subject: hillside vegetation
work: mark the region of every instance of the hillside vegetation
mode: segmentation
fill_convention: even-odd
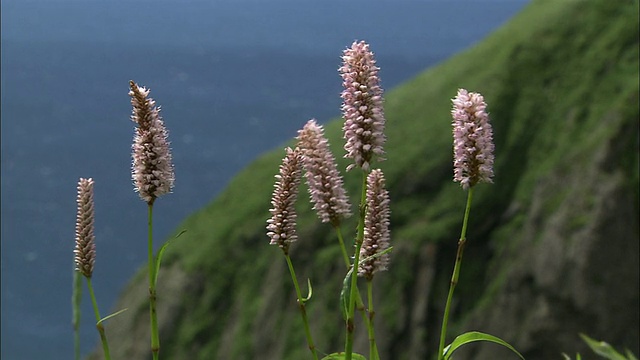
[[[378,165],[385,171],[391,196],[393,254],[389,271],[376,277],[377,333],[382,359],[428,359],[436,350],[441,319],[467,195],[452,180],[451,99],[460,87],[483,94],[488,104],[496,146],[495,185],[478,185],[470,218],[467,248],[455,301],[451,337],[463,330],[480,330],[505,338],[529,359],[561,359],[561,353],[588,352],[578,336],[579,331],[639,354],[639,217],[638,0],[550,1],[538,0],[483,42],[386,93],[388,160]],[[159,318],[161,325],[163,359],[306,359],[308,352],[287,268],[279,248],[269,246],[265,229],[273,183],[284,150],[279,148],[259,158],[235,177],[226,190],[205,208],[189,217],[176,231],[188,230],[171,245],[159,277]],[[316,345],[324,354],[342,349],[344,333],[338,298],[345,271],[332,227],[319,223],[307,204],[305,189],[300,189],[299,241],[293,245],[291,255],[300,279],[311,279],[314,295],[307,308]],[[118,306],[130,310],[109,322],[107,329],[114,359],[148,359],[148,316],[146,275],[141,271],[124,291]],[[508,359],[514,357],[492,345],[473,345],[457,359]],[[342,156],[341,121],[337,119],[327,124],[327,133],[337,158]],[[348,191],[355,198],[360,177],[356,172],[344,174]],[[361,325],[357,332],[356,352],[367,353],[366,335]],[[345,223],[342,231],[352,235],[355,219]],[[383,83],[385,63],[378,63]]]

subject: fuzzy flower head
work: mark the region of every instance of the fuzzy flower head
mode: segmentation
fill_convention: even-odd
[[[75,269],[88,278],[92,276],[95,260],[94,212],[93,189],[93,179],[88,179],[80,178],[78,183],[77,192],[77,209],[75,247],[74,251]]]
[[[157,197],[171,192],[174,184],[174,171],[168,139],[168,134],[161,117],[153,99],[148,97],[150,90],[139,86],[134,82],[130,81],[130,94],[133,110],[131,118],[137,125],[132,147],[133,153],[132,177],[136,191],[145,202],[152,204]]]
[[[353,42],[352,47],[345,50],[342,57],[343,63],[339,70],[342,76],[344,89],[341,95],[343,100],[342,111],[345,122],[343,127],[344,137],[346,141],[344,148],[347,153],[344,157],[353,159],[355,163],[348,166],[347,171],[357,166],[369,172],[371,162],[375,160],[382,161],[385,153],[383,147],[386,139],[384,134],[385,120],[383,108],[383,91],[379,84],[378,69],[374,56],[366,42]]]
[[[367,206],[366,208],[364,230],[364,237],[360,252],[360,258],[365,259],[383,251],[390,247],[390,240],[389,219],[390,215],[389,202],[390,202],[388,192],[385,188],[385,181],[384,176],[381,170],[375,169],[369,173],[367,179],[366,202]],[[368,280],[371,280],[376,272],[387,270],[387,266],[389,262],[389,255],[388,253],[369,260],[359,262],[358,275],[364,277]]]
[[[480,182],[492,183],[494,156],[494,149],[492,129],[486,109],[486,104],[482,95],[478,93],[469,92],[464,89],[459,89],[456,97],[452,100],[453,104],[452,114],[453,122],[454,181],[459,182],[465,190]]]
[[[343,180],[337,169],[335,159],[330,151],[328,141],[324,135],[324,128],[311,118],[298,133],[298,143],[302,156],[302,165],[304,169],[311,201],[314,209],[323,223],[330,222],[335,225],[339,224],[340,220],[351,215],[349,200],[344,189]]]
[[[276,180],[271,203],[273,207],[269,210],[273,216],[267,220],[267,235],[271,239],[270,244],[279,246],[287,256],[290,244],[297,240],[296,225],[296,221],[297,215],[295,209],[295,203],[297,198],[299,185],[301,178],[301,155],[299,149],[286,148],[286,154],[279,169],[279,174],[275,176]]]

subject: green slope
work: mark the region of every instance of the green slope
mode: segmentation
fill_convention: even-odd
[[[598,194],[595,178],[625,194],[609,211],[630,218],[638,218],[638,1],[534,1],[520,14],[480,44],[427,71],[386,95],[388,160],[379,164],[386,174],[392,201],[392,239],[394,248],[390,270],[377,278],[377,328],[383,359],[423,359],[434,351],[466,195],[452,180],[450,100],[460,87],[485,94],[494,129],[496,148],[495,184],[478,186],[469,224],[470,244],[466,253],[454,311],[455,331],[480,325],[513,342],[530,359],[560,358],[560,352],[581,349],[577,330],[638,351],[637,285],[629,285],[619,301],[635,305],[617,322],[600,320],[617,307],[601,301],[603,314],[592,314],[589,307],[564,290],[562,281],[545,283],[545,274],[524,265],[531,258],[545,258],[544,237],[555,223],[563,224],[561,241],[569,241],[600,219],[596,209],[611,193]],[[178,230],[188,230],[168,250],[160,275],[159,300],[163,358],[171,359],[307,359],[306,345],[286,266],[279,249],[268,245],[265,229],[273,183],[283,152],[281,148],[262,156],[236,176],[224,192],[208,206],[185,220]],[[338,299],[344,269],[331,228],[318,222],[310,210],[302,189],[299,220],[300,241],[293,245],[292,256],[300,279],[311,278],[315,294],[308,307],[317,348],[326,353],[341,350],[343,335]],[[147,334],[144,275],[139,273],[122,296],[121,305],[132,308],[109,325],[114,358],[141,359],[147,357]],[[517,320],[540,310],[537,303],[516,312],[491,308],[509,293],[521,294],[508,287],[529,276],[539,291],[569,307],[566,327],[532,328]],[[619,255],[637,269],[637,250],[638,226],[633,220],[629,228],[615,233],[630,249]],[[343,155],[340,120],[327,124],[327,132],[337,157]],[[620,290],[601,285],[591,295],[584,271],[569,279],[584,279],[587,297]],[[349,194],[357,194],[358,173],[344,174]],[[595,242],[614,233],[596,229],[588,234]],[[366,353],[366,338],[361,331],[355,349]],[[489,352],[469,356],[479,359],[498,356]],[[353,220],[342,227],[346,234],[356,226]],[[629,280],[637,282],[637,270],[628,270]],[[568,267],[576,258],[561,258]],[[564,215],[568,200],[574,206]],[[522,254],[524,247],[537,254]],[[600,266],[623,266],[604,262]],[[384,63],[379,64],[384,81]],[[541,316],[542,323],[553,321]]]

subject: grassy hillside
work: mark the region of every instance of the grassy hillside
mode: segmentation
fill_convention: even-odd
[[[494,128],[496,147],[495,185],[478,185],[469,226],[469,238],[454,310],[455,331],[479,327],[513,342],[530,359],[560,358],[560,352],[584,351],[577,330],[638,352],[638,53],[638,1],[548,1],[533,1],[523,12],[480,44],[427,71],[398,88],[387,92],[385,109],[387,116],[388,160],[379,164],[386,174],[392,201],[392,241],[395,248],[389,271],[377,278],[377,329],[383,359],[423,359],[435,352],[440,320],[467,195],[452,180],[450,100],[461,87],[484,94]],[[284,259],[278,249],[268,245],[265,229],[274,177],[284,152],[280,148],[262,156],[240,173],[210,205],[188,218],[178,229],[188,231],[172,244],[160,274],[159,304],[163,357],[170,359],[297,359],[307,358],[305,341]],[[307,205],[305,190],[301,190],[299,222],[300,240],[292,246],[292,257],[300,279],[311,278],[315,297],[307,304],[317,348],[326,353],[341,350],[343,335],[338,299],[344,268],[331,227],[319,223]],[[141,272],[122,295],[121,304],[133,310],[112,320],[108,329],[115,358],[144,359],[147,353],[146,284]],[[342,156],[341,122],[337,119],[326,126],[336,157]],[[460,355],[479,359],[501,358],[491,348]],[[358,173],[345,174],[348,193],[357,194]],[[359,332],[355,350],[366,353],[365,333]],[[347,235],[355,226],[354,220],[342,226]],[[560,325],[553,325],[557,314],[565,314]],[[604,296],[616,293],[616,302]],[[379,63],[383,80],[385,63]],[[609,245],[619,251],[603,251]]]

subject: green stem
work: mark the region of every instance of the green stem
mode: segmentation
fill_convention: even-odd
[[[337,234],[346,268],[349,270],[351,266],[350,260],[345,247],[341,230],[339,224],[333,224],[335,230]],[[362,298],[359,291],[356,286],[356,307],[361,313],[363,319],[368,329],[374,329],[369,323],[369,317],[366,312]],[[377,346],[374,341],[374,352],[377,358],[379,358]]]
[[[444,314],[443,319],[438,352],[437,359],[442,360],[444,357],[443,352],[444,348],[448,319],[452,300],[455,287],[458,281],[464,248],[466,243],[466,235],[468,220],[472,199],[473,191],[473,187],[470,187],[468,193],[467,201],[460,238],[458,244],[456,259],[452,276]]]
[[[369,337],[370,349],[370,360],[378,360],[379,356],[377,350],[374,332],[374,319],[375,313],[373,305],[373,292],[372,279],[367,279],[367,287],[368,309],[368,320],[367,324]]]
[[[110,355],[109,348],[105,332],[104,327],[101,321],[101,317],[99,311],[96,299],[92,285],[91,278],[86,276],[88,288],[90,295],[95,315],[96,319],[96,327],[99,333],[103,349],[104,355],[106,360],[110,360],[111,359]]]
[[[313,355],[313,359],[317,360],[318,358],[312,337],[307,316],[306,311],[305,305],[305,301],[302,297],[302,295],[297,279],[292,262],[288,254],[285,254],[285,256],[289,269],[294,285],[297,297],[297,301],[300,309],[303,321],[308,344],[310,350]]]
[[[74,332],[74,352],[75,360],[80,360],[81,356],[80,349],[80,339],[79,334],[80,326],[81,312],[80,308],[82,295],[82,277],[79,271],[74,270],[73,275],[72,307],[72,321]]]
[[[148,203],[148,262],[149,284],[149,294],[151,333],[151,349],[153,360],[158,360],[160,347],[157,316],[156,303],[157,293],[156,295],[155,272],[155,266],[153,246],[153,201]]]
[[[346,324],[345,358],[345,360],[351,360],[352,358],[354,335],[355,328],[354,317],[357,288],[357,280],[360,252],[360,248],[361,248],[364,236],[364,221],[366,204],[367,172],[363,170],[362,175],[362,188],[360,205],[359,210],[360,220],[359,218],[358,231],[356,241],[352,276],[350,289],[349,302]]]
[[[341,249],[343,257],[344,262],[348,270],[350,267],[350,261],[344,242],[341,230],[339,224],[333,223],[332,225],[336,231]]]

